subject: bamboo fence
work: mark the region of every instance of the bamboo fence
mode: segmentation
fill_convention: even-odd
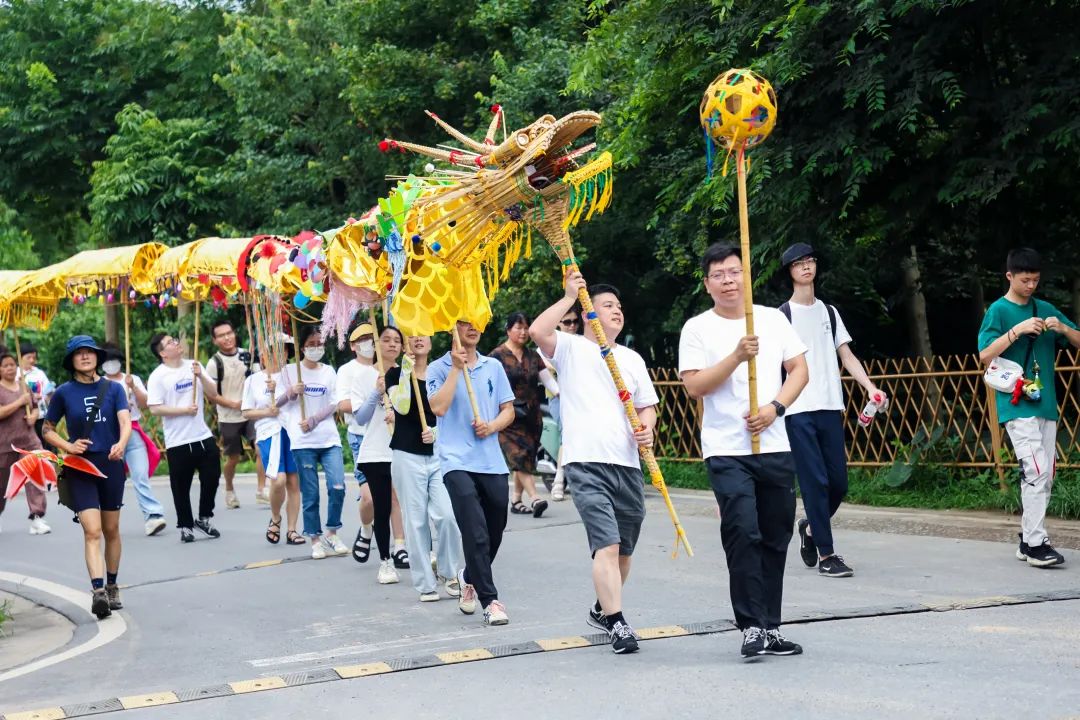
[[[891,397],[889,409],[879,413],[868,428],[858,427],[857,416],[867,398],[848,375],[843,378],[846,407],[844,417],[849,465],[856,467],[882,467],[904,457],[908,447],[919,437],[929,437],[940,427],[951,455],[937,463],[962,468],[994,468],[1001,479],[1006,469],[1017,464],[1000,426],[990,391],[982,381],[983,369],[976,354],[872,360],[865,364],[872,381]],[[674,368],[661,368],[651,371],[660,400],[656,457],[669,461],[699,461],[701,456],[699,429],[702,406],[685,391]],[[1060,416],[1058,427],[1058,467],[1080,468],[1080,351],[1060,351],[1055,368]]]

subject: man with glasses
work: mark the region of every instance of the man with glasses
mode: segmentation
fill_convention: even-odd
[[[854,572],[835,551],[830,522],[847,493],[848,485],[843,415],[845,404],[837,358],[869,396],[885,401],[886,397],[870,380],[861,362],[850,349],[852,339],[836,309],[815,297],[815,282],[818,264],[811,245],[800,242],[789,247],[781,257],[782,268],[789,274],[793,287],[791,299],[780,307],[807,348],[806,356],[810,379],[806,388],[787,411],[786,422],[806,517],[799,520],[800,554],[805,565],[810,568],[817,566],[819,575],[832,578],[850,577]]]
[[[223,469],[225,484],[225,503],[227,508],[234,509],[241,507],[234,489],[234,479],[236,467],[244,455],[244,439],[254,450],[255,446],[254,422],[244,419],[241,409],[245,379],[252,373],[252,354],[246,349],[238,347],[236,332],[229,320],[222,318],[215,321],[211,328],[212,340],[217,350],[208,363],[207,370],[210,380],[216,384],[218,424],[224,453],[226,457]],[[255,452],[257,479],[256,503],[270,504],[260,452]]]
[[[220,538],[220,533],[211,523],[221,471],[219,450],[203,417],[204,396],[214,402],[218,400],[215,384],[197,361],[184,361],[179,340],[167,334],[157,333],[151,337],[150,348],[161,364],[150,374],[147,384],[147,403],[150,413],[162,418],[171,487],[182,543],[194,542],[193,528],[197,528],[210,538]],[[200,482],[199,519],[193,517],[190,493],[193,477],[197,470]]]
[[[792,535],[795,514],[794,469],[783,417],[787,406],[794,402],[807,383],[806,347],[778,309],[754,305],[753,316],[757,336],[746,335],[743,270],[739,249],[717,243],[707,249],[702,260],[705,288],[712,300],[712,307],[687,321],[680,336],[679,374],[690,395],[703,401],[701,441],[706,468],[721,513],[721,537],[727,560],[730,594],[737,627],[743,631],[742,658],[752,661],[762,655],[796,655],[803,649],[779,634],[786,551]],[[748,360],[755,357],[759,406],[755,415],[750,415]],[[752,452],[752,435],[760,437],[760,452]]]

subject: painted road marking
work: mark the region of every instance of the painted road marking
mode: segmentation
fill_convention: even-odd
[[[480,662],[535,653],[538,647],[547,652],[608,645],[607,635],[599,634],[546,639],[488,648],[479,648],[377,662],[335,667],[331,670],[320,668],[290,674],[288,683],[284,678],[275,676],[181,691],[168,691],[88,703],[5,714],[0,720],[61,720],[109,711],[114,712],[159,704],[183,703],[210,698],[264,691],[328,681],[351,679],[470,662]],[[1072,589],[994,598],[976,598],[944,604],[914,604],[870,607],[836,611],[832,613],[813,612],[785,619],[785,625],[793,625],[852,619],[896,616],[934,612],[951,612],[992,607],[1074,600],[1080,600],[1080,589]],[[712,621],[637,629],[638,635],[644,640],[707,635],[736,631],[730,620]]]

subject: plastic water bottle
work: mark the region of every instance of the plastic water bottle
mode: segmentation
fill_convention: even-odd
[[[869,426],[878,410],[883,408],[885,403],[885,399],[883,395],[879,393],[875,393],[871,397],[858,417],[858,424],[864,428]]]

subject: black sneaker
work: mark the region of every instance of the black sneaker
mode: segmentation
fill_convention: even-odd
[[[1037,567],[1047,567],[1055,565],[1063,564],[1065,561],[1064,557],[1051,546],[1048,540],[1039,545],[1028,548],[1026,559],[1029,565]]]
[[[1020,540],[1018,549],[1016,553],[1016,558],[1021,561],[1027,561],[1028,552],[1030,548],[1027,543],[1022,540],[1022,533],[1018,533]]]
[[[403,548],[393,553],[392,556],[394,567],[400,569],[411,569],[408,552]]]
[[[754,660],[765,653],[767,635],[763,629],[756,627],[749,627],[744,630],[744,637],[741,649],[742,657],[746,660]]]
[[[92,599],[91,612],[100,620],[110,616],[111,612],[108,594],[104,588],[93,589]]]
[[[611,640],[612,651],[617,654],[624,654],[636,652],[639,648],[638,641],[631,627],[623,621],[616,621],[609,631],[609,636]]]
[[[808,520],[804,518],[798,521],[798,532],[800,539],[800,551],[801,559],[807,567],[812,568],[816,566],[818,561],[818,557],[816,545],[812,537],[807,533],[808,525]]]
[[[802,647],[799,645],[788,640],[781,635],[778,629],[765,631],[766,639],[763,654],[770,655],[797,655],[802,653]]]
[[[849,577],[853,575],[853,570],[846,564],[841,556],[835,554],[821,560],[818,567],[819,575],[836,578]]]
[[[195,521],[195,527],[211,538],[220,538],[220,533],[212,524],[210,518],[206,517],[204,518],[200,518]]]
[[[110,610],[118,610],[123,608],[123,605],[120,596],[119,588],[117,584],[108,584],[105,588],[108,600]]]
[[[182,543],[189,543],[194,542],[194,536],[192,528],[180,528],[180,539]]]
[[[587,622],[588,624],[610,634],[612,629],[607,617],[602,611],[597,609],[595,604],[589,607]]]

